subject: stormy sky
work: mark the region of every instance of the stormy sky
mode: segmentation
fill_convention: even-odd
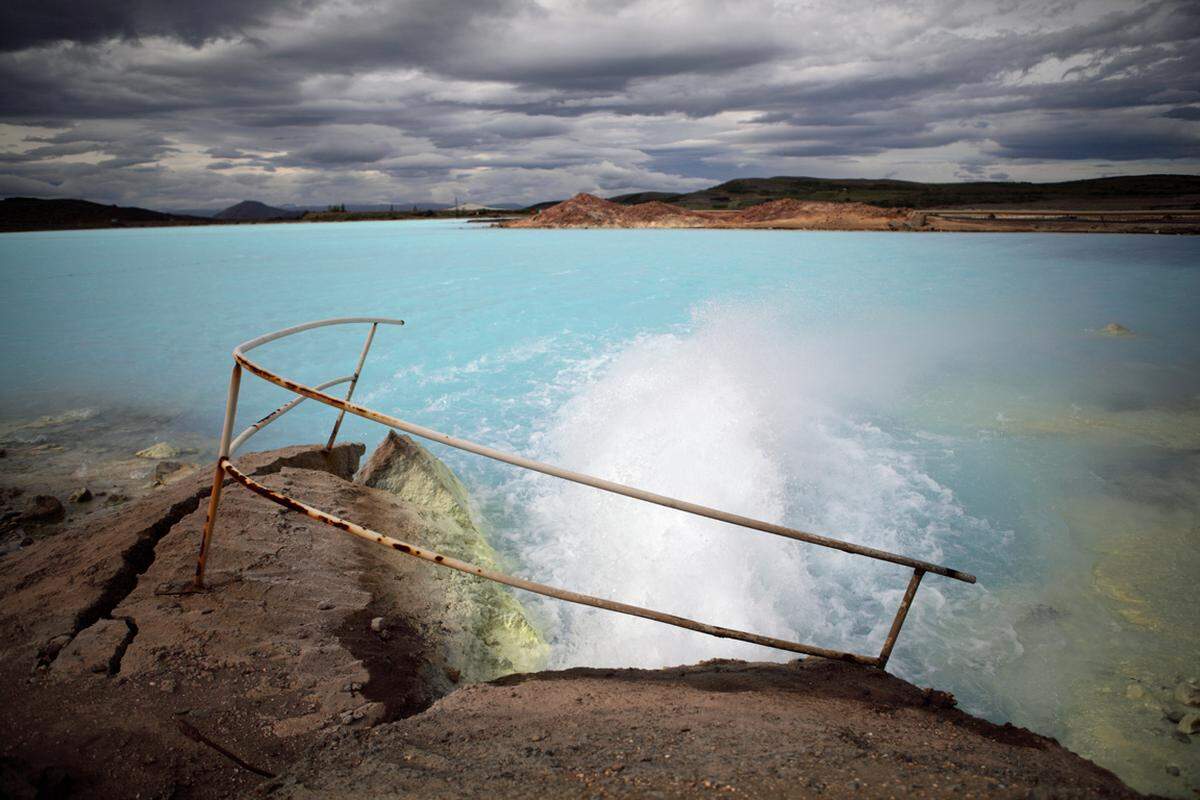
[[[883,5],[837,0],[711,2],[705,0],[503,0],[404,2],[377,0],[9,0],[0,5],[0,196],[73,197],[161,208],[217,208],[247,198],[301,204],[437,201],[532,202],[587,191],[608,195],[635,190],[689,190],[737,176],[891,177],[944,181],[986,179],[1052,180],[1150,172],[1200,173],[1200,1],[1129,2],[911,0]]]

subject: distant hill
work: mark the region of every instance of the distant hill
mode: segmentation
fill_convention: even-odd
[[[76,199],[43,199],[23,197],[11,197],[0,201],[0,230],[7,231],[118,227],[170,224],[198,224],[210,221],[202,218],[154,211],[142,208],[107,205]]]
[[[246,200],[229,207],[213,215],[214,219],[229,221],[257,221],[297,219],[304,216],[304,210],[290,210],[273,207],[257,201]]]
[[[521,211],[532,212],[539,212],[557,205],[566,201],[562,200],[552,200],[548,201],[544,201],[527,206],[521,209]],[[619,201],[615,198],[613,198],[613,202],[621,202],[625,205],[624,201]],[[623,197],[628,197],[632,195],[626,195]]]
[[[672,203],[685,195],[677,193],[647,191],[616,196],[607,199],[625,205],[634,205],[649,202],[663,202]]]
[[[803,177],[739,178],[693,193],[677,194],[643,192],[610,198],[628,206],[654,200],[696,210],[740,209],[774,200],[789,199],[813,201],[858,202],[887,207],[934,208],[967,207],[1098,208],[1200,208],[1200,176],[1165,174],[1115,177],[1052,183],[1008,182],[930,183],[882,179],[830,179]]]

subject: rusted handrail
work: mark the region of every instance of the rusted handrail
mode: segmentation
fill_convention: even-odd
[[[370,540],[411,556],[517,588],[567,601],[637,616],[723,638],[735,639],[783,650],[885,668],[923,576],[927,572],[974,584],[975,576],[942,565],[718,510],[500,451],[390,416],[350,402],[379,325],[403,326],[403,320],[372,317],[352,317],[314,321],[264,335],[239,345],[233,352],[234,360],[213,486],[196,569],[195,589],[203,589],[206,565],[222,486],[226,475],[264,498],[358,537]],[[879,656],[868,656],[818,647],[716,626],[665,613],[545,585],[484,568],[402,542],[303,503],[256,482],[232,464],[231,457],[250,437],[306,399],[314,399],[340,411],[326,446],[331,448],[346,412],[430,440],[502,462],[632,498],[743,527],[912,568],[913,574]],[[371,326],[353,374],[310,387],[283,377],[250,360],[245,353],[269,342],[315,328],[362,322]],[[232,433],[243,369],[299,396],[259,420],[234,438]],[[343,400],[322,391],[343,382],[351,384]]]

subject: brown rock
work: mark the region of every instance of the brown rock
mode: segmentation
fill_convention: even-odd
[[[65,516],[65,510],[62,504],[57,498],[50,495],[37,495],[27,504],[19,519],[23,522],[46,523],[61,521]]]
[[[1175,699],[1179,702],[1191,706],[1200,706],[1200,687],[1188,682],[1177,684],[1174,694]]]
[[[43,663],[49,663],[56,658],[64,646],[71,642],[73,635],[69,633],[64,633],[51,638],[42,648],[39,655],[39,660]]]
[[[176,447],[166,442],[159,442],[136,453],[135,455],[140,458],[157,460],[158,459],[170,459],[179,456],[181,451]]]
[[[126,646],[133,633],[125,620],[102,619],[80,632],[63,648],[53,663],[54,672],[59,675],[74,675],[91,673],[104,674],[115,674]]]
[[[178,462],[170,460],[164,460],[159,462],[155,465],[154,472],[154,476],[156,480],[160,481],[167,476],[182,469],[183,465]]]

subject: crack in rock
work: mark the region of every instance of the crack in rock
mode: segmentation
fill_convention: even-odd
[[[199,508],[200,503],[211,495],[211,485],[207,485],[184,498],[173,503],[153,522],[138,532],[134,542],[121,553],[121,566],[104,583],[100,595],[91,603],[77,613],[70,632],[55,637],[39,652],[38,665],[49,666],[66,650],[79,634],[102,620],[111,619],[112,611],[136,589],[140,578],[155,561],[157,544],[180,522]],[[318,446],[279,455],[249,472],[253,477],[276,474],[286,467],[328,472],[348,480],[352,478],[365,447],[359,443],[345,443],[326,451]],[[132,637],[131,635],[116,657],[117,666]],[[136,627],[131,620],[127,621],[136,635]],[[233,484],[228,478],[222,486]]]
[[[112,677],[119,674],[122,660],[126,651],[132,643],[138,632],[138,628],[132,617],[122,617],[121,620],[127,625],[127,632],[124,638],[119,642],[112,655],[109,661],[108,668],[108,676]]]
[[[135,542],[122,553],[122,566],[105,582],[103,590],[95,601],[80,611],[75,618],[72,635],[76,636],[100,620],[110,618],[113,610],[134,591],[141,575],[145,573],[154,562],[157,543],[168,534],[176,524],[195,511],[201,502],[211,494],[210,486],[172,504],[160,518],[138,533]]]

